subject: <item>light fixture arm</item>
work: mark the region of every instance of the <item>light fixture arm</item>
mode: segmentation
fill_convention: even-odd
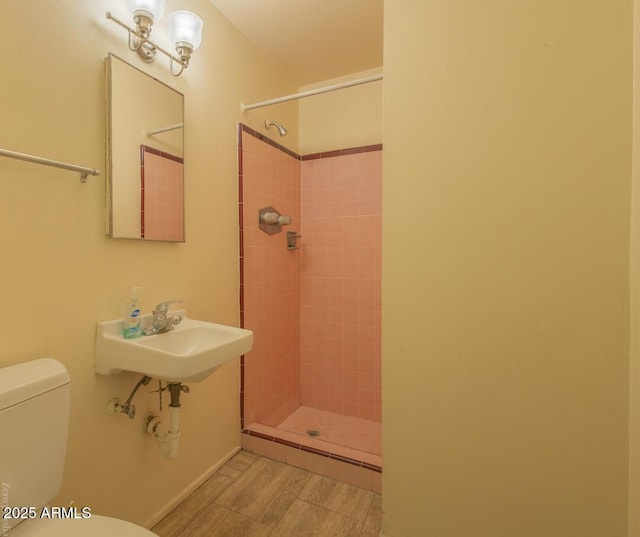
[[[182,73],[188,64],[188,58],[187,60],[187,64],[185,65],[182,60],[178,60],[178,59],[172,56],[170,58],[170,71],[171,75],[176,77],[182,74]],[[174,65],[176,62],[179,66],[179,70],[176,72],[174,72]]]
[[[129,38],[129,49],[137,53],[141,59],[147,63],[152,62],[155,58],[157,47],[146,37],[141,33],[136,32],[135,30],[128,28]]]
[[[170,71],[173,76],[179,76],[189,64],[190,55],[191,51],[189,49],[187,53],[183,52],[184,47],[180,48],[181,58],[177,57],[156,44],[148,38],[148,33],[144,34],[135,30],[116,18],[110,12],[106,12],[106,17],[128,31],[129,37],[129,46],[130,50],[137,52],[145,62],[152,62],[155,56],[157,50],[169,58],[170,62]],[[179,70],[174,73],[174,63],[179,66]]]

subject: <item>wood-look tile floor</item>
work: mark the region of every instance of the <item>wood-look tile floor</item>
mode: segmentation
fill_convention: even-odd
[[[200,487],[151,530],[161,537],[378,537],[381,523],[381,497],[375,493],[241,450]]]

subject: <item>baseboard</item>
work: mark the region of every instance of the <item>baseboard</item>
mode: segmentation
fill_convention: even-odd
[[[192,482],[186,487],[175,497],[162,508],[141,525],[145,528],[150,529],[154,526],[175,508],[208,479],[236,454],[241,450],[241,446],[236,446],[231,451],[215,464]]]

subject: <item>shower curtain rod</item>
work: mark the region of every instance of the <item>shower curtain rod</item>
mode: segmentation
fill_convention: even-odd
[[[242,102],[241,107],[241,111],[244,112],[255,109],[276,104],[319,94],[329,92],[354,86],[376,81],[383,79],[383,75],[379,74],[363,78],[319,88],[305,91],[298,93],[246,105]]]
[[[151,136],[169,131],[178,129],[183,128],[183,123],[179,123],[177,124],[165,127],[150,131],[145,131],[146,136],[150,137]]]

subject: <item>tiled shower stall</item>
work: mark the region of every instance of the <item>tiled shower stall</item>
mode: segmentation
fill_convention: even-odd
[[[377,489],[381,468],[381,173],[382,145],[370,146],[300,156],[246,126],[239,125],[240,301],[242,326],[254,331],[254,348],[241,359],[241,411],[244,447],[323,473],[345,473],[343,462],[349,466],[349,473],[361,471],[352,483]],[[258,210],[269,206],[291,218],[291,224],[282,226],[282,232],[270,235],[258,228]],[[299,233],[298,249],[287,249],[287,231]]]

